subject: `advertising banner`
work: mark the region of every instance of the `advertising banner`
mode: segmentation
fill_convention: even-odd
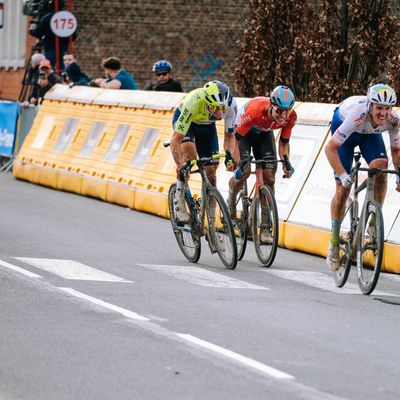
[[[16,134],[17,122],[19,110],[19,106],[18,103],[12,102],[0,102],[0,156],[13,157]]]

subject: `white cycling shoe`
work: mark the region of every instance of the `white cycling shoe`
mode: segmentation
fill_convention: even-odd
[[[174,198],[173,204],[174,206],[175,215],[177,220],[184,223],[188,223],[190,221],[190,217],[187,211],[185,202],[184,198],[178,197],[180,198]]]
[[[273,244],[273,238],[271,234],[267,228],[265,227],[264,229],[262,226],[260,234],[260,240],[262,244],[271,245]]]
[[[327,264],[331,271],[337,271],[340,267],[339,249],[339,245],[334,245],[330,242],[329,241],[328,254],[326,260]]]

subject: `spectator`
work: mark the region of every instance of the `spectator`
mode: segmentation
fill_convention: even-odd
[[[75,85],[87,85],[91,80],[86,74],[82,72],[73,54],[68,53],[64,55],[63,60],[65,68],[64,73],[62,74],[65,83],[69,82]]]
[[[31,58],[30,65],[28,69],[23,83],[26,87],[30,88],[29,94],[27,95],[27,99],[23,103],[24,106],[28,106],[33,95],[33,93],[37,84],[39,76],[39,66],[41,61],[45,60],[45,56],[40,53],[34,53]],[[26,93],[23,98],[26,98]]]
[[[134,79],[129,73],[122,69],[121,62],[117,57],[109,57],[103,61],[102,66],[105,71],[106,78],[98,78],[94,81],[94,85],[92,80],[91,85],[96,86],[103,88],[114,89],[124,89],[137,90],[138,88],[137,84]]]
[[[33,88],[32,93],[29,99],[30,104],[36,105],[41,103],[44,96],[49,89],[57,83],[61,82],[60,78],[55,74],[52,68],[50,61],[45,59],[40,62],[39,69],[39,75],[37,83]]]
[[[146,87],[146,90],[163,91],[179,92],[183,92],[182,86],[179,81],[172,79],[171,73],[173,68],[171,63],[166,60],[159,60],[154,64],[152,69],[155,75],[155,78],[157,82]]]
[[[40,53],[36,53],[32,55],[30,65],[24,84],[33,86],[38,81],[39,73],[39,66],[41,61],[45,60],[45,56]]]
[[[29,30],[29,34],[39,39],[43,43],[44,53],[45,57],[50,61],[53,68],[55,68],[56,62],[56,36],[52,31],[50,25],[50,21],[55,12],[56,3],[52,0],[48,2],[48,8],[49,12],[45,13],[39,20],[38,23],[33,25]],[[59,55],[60,69],[64,70],[63,57],[67,52],[69,44],[69,37],[63,38],[59,36]],[[62,10],[65,4],[64,0],[59,0],[58,9]],[[77,34],[76,30],[72,37],[74,41]]]

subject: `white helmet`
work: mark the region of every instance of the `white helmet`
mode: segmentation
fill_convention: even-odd
[[[369,102],[373,104],[377,104],[389,106],[393,106],[396,104],[397,100],[396,94],[393,88],[386,84],[375,84],[368,89],[367,96]]]

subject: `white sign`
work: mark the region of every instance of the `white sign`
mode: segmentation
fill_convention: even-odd
[[[76,31],[77,27],[77,20],[75,16],[71,12],[67,11],[61,11],[54,14],[51,19],[50,24],[51,29],[54,34],[59,37],[68,37],[72,35]]]

